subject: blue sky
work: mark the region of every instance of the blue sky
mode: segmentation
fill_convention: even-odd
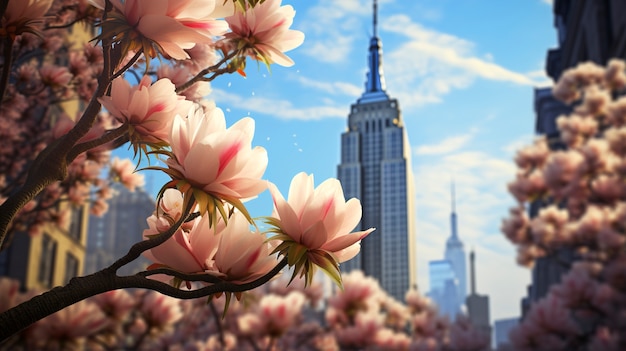
[[[513,179],[515,169],[512,159],[517,148],[532,141],[534,131],[533,90],[550,83],[544,72],[546,50],[557,46],[550,0],[509,1],[493,0],[380,0],[379,5],[379,35],[383,42],[383,63],[388,93],[399,101],[411,145],[416,197],[418,283],[423,293],[428,291],[428,261],[442,258],[445,242],[450,232],[450,180],[455,179],[459,233],[467,252],[474,247],[477,257],[477,289],[480,294],[489,294],[492,320],[520,315],[520,303],[530,279],[530,271],[515,264],[515,250],[499,231],[500,222],[514,201],[506,191],[506,183]],[[238,75],[224,76],[213,83],[210,98],[225,111],[229,125],[246,115],[256,119],[255,143],[268,149],[269,165],[265,176],[286,193],[292,177],[299,172],[314,173],[317,185],[326,178],[335,177],[340,153],[340,135],[345,129],[350,106],[364,90],[369,38],[372,32],[371,0],[312,0],[308,1],[283,1],[297,9],[294,28],[304,31],[306,38],[302,46],[288,53],[296,63],[292,68],[273,66],[271,73],[249,61],[246,80]],[[252,215],[271,215],[271,198],[265,193],[249,204]],[[168,179],[149,171],[149,191],[154,192]]]

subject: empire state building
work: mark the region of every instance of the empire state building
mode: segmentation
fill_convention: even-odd
[[[357,229],[376,227],[374,232],[362,240],[360,253],[353,259],[342,264],[342,272],[360,268],[367,275],[375,277],[389,294],[402,302],[407,289],[416,284],[415,240],[413,180],[410,157],[410,147],[404,126],[398,101],[386,94],[382,66],[382,44],[377,35],[377,4],[374,0],[373,33],[369,47],[369,68],[365,90],[357,102],[351,105],[347,129],[341,136],[341,162],[338,166],[338,178],[341,182],[346,198],[356,197],[361,201],[363,212],[362,220]]]

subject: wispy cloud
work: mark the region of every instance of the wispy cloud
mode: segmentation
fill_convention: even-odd
[[[415,147],[414,152],[415,155],[438,155],[450,153],[456,151],[460,149],[464,146],[472,139],[476,132],[475,129],[465,134],[448,137],[435,144],[426,145],[422,145]]]
[[[420,259],[418,278],[421,287],[426,293],[428,285],[428,261],[443,258],[445,243],[450,234],[450,217],[451,205],[450,183],[453,178],[456,185],[456,209],[458,217],[458,232],[468,254],[471,247],[477,250],[477,274],[479,294],[502,291],[502,286],[506,284],[508,294],[490,295],[491,302],[492,318],[498,318],[519,315],[519,300],[525,293],[530,274],[528,270],[518,267],[515,261],[515,250],[499,231],[500,222],[513,204],[513,198],[506,192],[505,184],[513,178],[515,169],[512,161],[494,157],[484,152],[476,151],[451,152],[434,162],[420,164],[421,157],[414,158],[414,167],[416,191],[418,245],[417,254]]]
[[[277,99],[272,99],[261,97],[244,97],[224,91],[220,89],[214,89],[211,94],[210,98],[214,100],[220,108],[226,109],[230,106],[241,108],[243,105],[249,114],[256,113],[282,119],[313,120],[317,120],[325,118],[346,118],[348,111],[347,106],[334,106],[330,105],[299,108],[293,106],[291,102],[287,100]]]
[[[370,0],[344,0],[340,1],[328,0],[321,0],[318,4],[310,8],[301,22],[299,29],[304,31],[307,35],[307,39],[300,50],[303,53],[325,63],[332,63],[343,62],[347,60],[353,48],[353,43],[359,32],[355,32],[355,29],[362,28],[366,30],[361,21],[362,17],[371,14]]]
[[[536,72],[526,74],[513,71],[495,63],[493,59],[489,53],[481,55],[475,54],[475,44],[468,40],[427,28],[403,14],[398,14],[384,19],[381,25],[383,30],[402,35],[407,39],[404,43],[392,51],[385,54],[385,69],[388,80],[392,82],[394,94],[403,101],[404,105],[420,105],[441,102],[444,95],[455,89],[464,89],[478,79],[506,82],[519,85],[535,85],[545,82],[545,73],[541,76]]]
[[[357,97],[361,95],[363,91],[363,88],[353,84],[345,82],[341,82],[337,81],[333,82],[327,82],[319,81],[298,75],[295,79],[301,84],[306,87],[310,87],[333,95],[340,94],[346,95],[352,97]]]
[[[554,1],[552,0],[542,0],[540,1],[548,5],[552,6]]]

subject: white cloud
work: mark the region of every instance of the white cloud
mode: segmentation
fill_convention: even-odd
[[[298,75],[296,79],[298,82],[307,87],[311,87],[327,93],[332,95],[341,94],[346,95],[352,97],[357,97],[361,95],[363,91],[362,88],[353,84],[344,82],[326,82],[318,81]]]
[[[448,137],[436,144],[428,145],[423,145],[417,146],[414,150],[414,155],[435,155],[446,154],[457,150],[461,148],[467,144],[473,137],[476,131],[477,130],[473,130],[469,132],[470,133],[454,136]]]
[[[381,29],[404,36],[408,40],[392,51],[385,53],[385,66],[386,76],[393,90],[393,95],[399,98],[405,106],[417,106],[429,103],[437,103],[442,101],[443,96],[456,89],[463,89],[469,86],[477,79],[505,82],[520,85],[533,85],[542,84],[546,81],[545,74],[540,76],[537,72],[526,74],[513,71],[495,63],[490,53],[479,55],[475,53],[475,44],[468,40],[427,28],[418,23],[412,21],[407,15],[399,14],[384,19]]]
[[[226,92],[219,89],[214,89],[208,98],[214,99],[218,106],[224,109],[230,106],[241,108],[243,106],[249,114],[258,113],[282,119],[313,120],[317,120],[327,118],[345,118],[349,112],[347,106],[334,106],[330,105],[299,108],[293,106],[292,102],[285,100],[275,100],[262,97],[243,97],[239,95]]]
[[[352,50],[354,40],[357,36],[354,29],[361,27],[361,18],[366,15],[371,15],[370,0],[344,0],[340,1],[326,0],[320,0],[319,4],[310,8],[298,28],[306,33],[307,37],[304,44],[299,51],[325,63],[332,63],[343,62],[347,60]]]
[[[541,2],[543,2],[545,4],[552,6],[554,1],[552,0],[541,0]]]
[[[476,265],[478,286],[478,293],[490,295],[491,319],[495,319],[519,315],[519,302],[526,292],[526,286],[530,280],[529,270],[517,266],[515,259],[515,249],[499,231],[501,220],[508,212],[508,208],[513,205],[513,198],[507,193],[505,184],[513,178],[515,167],[511,160],[497,158],[483,152],[475,151],[451,152],[433,162],[420,163],[422,157],[414,157],[416,194],[418,247],[418,277],[419,285],[423,292],[428,292],[428,261],[443,258],[445,243],[450,234],[450,221],[451,203],[450,185],[453,178],[456,190],[456,210],[458,218],[458,231],[469,259],[470,248],[475,248],[477,255]]]

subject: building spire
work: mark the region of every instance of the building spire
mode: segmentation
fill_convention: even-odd
[[[362,103],[389,100],[389,98],[385,91],[385,84],[382,66],[382,43],[377,34],[378,10],[377,0],[373,0],[373,35],[370,40],[369,53],[369,61],[367,79],[365,86],[365,92],[357,102]]]
[[[476,288],[475,283],[476,285],[475,268],[475,255],[473,247],[470,253],[470,278],[471,294],[469,295],[475,295],[476,293]]]
[[[377,5],[377,1],[375,0],[373,0],[373,37],[377,37],[377,14],[378,10]]]
[[[455,242],[459,241],[457,230],[457,225],[455,197],[455,185],[454,180],[452,180],[451,185],[451,218],[450,216],[451,223],[451,235],[450,240],[455,241]]]
[[[451,203],[452,213],[455,213],[455,187],[454,178],[451,183]]]

